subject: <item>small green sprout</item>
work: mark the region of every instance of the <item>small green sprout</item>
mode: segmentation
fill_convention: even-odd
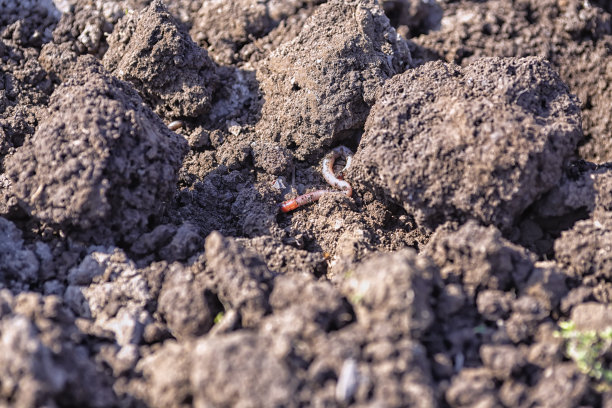
[[[214,320],[214,324],[218,324],[223,318],[224,316],[224,312],[218,312],[215,317]]]
[[[364,294],[358,293],[356,293],[349,297],[350,302],[354,305],[357,305],[361,303],[364,297]]]
[[[598,382],[596,390],[601,392],[605,391],[612,390],[612,369],[608,366],[604,366],[603,362],[606,355],[612,352],[612,326],[600,331],[592,330],[587,330],[581,331],[577,329],[575,323],[571,321],[559,322],[560,331],[555,332],[555,336],[565,340],[565,355],[574,361],[577,367],[582,373],[586,374]]]

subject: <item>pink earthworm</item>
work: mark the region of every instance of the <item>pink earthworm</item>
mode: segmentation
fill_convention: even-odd
[[[352,195],[352,187],[347,181],[343,180],[343,172],[349,168],[352,162],[353,153],[346,146],[337,146],[323,160],[322,172],[323,176],[327,183],[336,188],[349,197]],[[332,190],[317,190],[312,192],[301,195],[293,199],[285,201],[280,204],[280,211],[287,212],[294,210],[300,207],[318,200],[325,194],[336,192]],[[336,176],[333,169],[334,161],[341,156],[345,157],[346,163],[340,173],[340,177]]]

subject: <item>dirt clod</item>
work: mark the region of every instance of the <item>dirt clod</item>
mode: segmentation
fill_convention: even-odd
[[[165,117],[194,117],[207,112],[210,108],[213,93],[217,86],[218,77],[215,72],[215,65],[208,56],[205,50],[200,49],[180,27],[161,0],[157,0],[141,12],[129,14],[119,21],[112,35],[108,38],[109,48],[103,59],[104,66],[115,76],[132,84],[157,113]]]
[[[333,0],[319,7],[305,25],[298,37],[275,50],[263,63],[258,73],[264,100],[261,119],[257,126],[258,133],[266,140],[279,142],[284,147],[295,148],[294,154],[300,159],[314,153],[321,153],[323,149],[352,135],[365,121],[378,89],[386,80],[410,64],[410,53],[406,43],[389,24],[387,17],[374,2],[343,2]],[[346,59],[347,51],[352,56]]]
[[[397,199],[408,211],[416,214],[417,222],[424,227],[433,228],[447,221],[464,221],[471,218],[506,229],[510,227],[518,215],[559,181],[564,160],[570,156],[581,137],[581,120],[578,102],[546,61],[537,58],[511,59],[492,58],[479,60],[463,68],[439,62],[427,64],[394,77],[386,85],[383,95],[372,109],[355,159],[356,165],[352,173],[354,179],[370,188],[382,190],[386,197]]]
[[[22,202],[27,211],[41,221],[55,225],[62,229],[74,229],[88,242],[133,242],[147,227],[150,218],[161,214],[163,203],[170,199],[175,189],[176,175],[187,142],[166,128],[159,118],[150,111],[130,86],[113,78],[91,57],[83,57],[74,71],[74,75],[57,89],[52,98],[47,117],[35,134],[6,164],[8,173],[13,181],[16,195]]]

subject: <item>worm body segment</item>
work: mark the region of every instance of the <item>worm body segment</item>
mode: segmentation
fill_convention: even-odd
[[[352,162],[352,153],[346,146],[339,146],[335,148],[324,158],[322,172],[323,176],[328,183],[329,184],[334,187],[341,190],[349,197],[352,195],[352,188],[349,183],[335,175],[333,169],[333,165],[336,159],[341,156],[345,156],[346,164],[340,173],[343,178],[343,173],[349,168]]]
[[[349,197],[352,195],[352,187],[347,181],[343,180],[343,172],[347,170],[352,163],[353,152],[345,146],[337,146],[323,159],[322,173],[325,180],[332,186],[340,190]],[[285,201],[280,204],[280,211],[284,212],[288,212],[318,200],[325,194],[335,192],[331,190],[318,190],[301,195],[293,199]],[[347,162],[341,171],[339,177],[334,173],[333,166],[336,159],[343,156]]]

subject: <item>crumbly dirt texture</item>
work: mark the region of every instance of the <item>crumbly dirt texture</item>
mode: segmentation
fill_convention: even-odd
[[[483,58],[461,69],[443,62],[427,63],[396,76],[386,83],[381,96],[371,110],[355,159],[357,164],[353,168],[354,179],[368,187],[382,189],[386,195],[394,197],[410,212],[416,215],[419,224],[433,228],[449,219],[464,220],[471,217],[506,230],[535,198],[552,188],[561,177],[562,164],[573,152],[582,134],[578,99],[571,95],[547,62],[531,58],[515,59]]]
[[[573,359],[559,330],[570,320],[577,331],[602,331],[612,327],[612,4],[602,0],[447,0],[427,1],[405,0],[0,0],[0,407],[310,407],[612,407],[612,386]],[[323,157],[340,144],[355,152],[351,166],[340,176],[354,187],[350,198],[326,184],[321,172]],[[279,203],[319,189],[331,190],[317,201],[289,213],[279,213]],[[612,370],[609,347],[595,350],[602,370]],[[334,170],[338,174],[346,160],[338,157]]]

